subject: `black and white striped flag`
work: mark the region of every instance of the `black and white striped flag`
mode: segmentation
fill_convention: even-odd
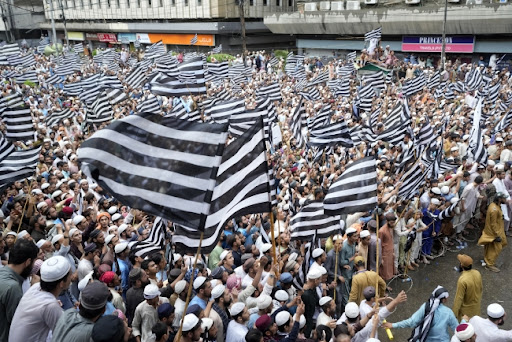
[[[212,49],[212,54],[218,54],[222,52],[222,44],[219,45],[219,46]]]
[[[197,32],[192,39],[190,41],[190,45],[194,45],[197,44],[198,40]]]
[[[302,97],[292,116],[289,124],[292,135],[296,142],[296,147],[301,147],[305,146],[305,139],[302,133],[302,129],[306,121],[306,113]]]
[[[366,87],[367,86],[369,85],[373,88],[380,89],[385,89],[385,80],[383,71],[379,71],[369,75],[366,75],[362,77],[362,81]]]
[[[222,152],[227,138],[227,125],[211,124],[201,124],[189,121],[143,113],[117,120],[85,141],[77,152],[79,161],[83,163],[82,170],[98,181],[101,186],[125,204],[145,211],[149,213],[195,229],[204,228],[204,219],[209,213],[208,198],[214,190],[216,173],[221,161]]]
[[[365,36],[365,41],[369,41],[373,39],[381,39],[382,31],[382,27],[380,27],[378,28],[366,33]]]
[[[11,149],[11,152],[7,154],[4,158],[0,159],[0,191],[2,191],[13,182],[22,180],[27,178],[33,176],[38,162],[41,149],[41,146],[37,147],[18,151]],[[0,140],[0,147],[2,144]]]
[[[62,121],[66,119],[72,119],[75,115],[75,114],[70,108],[66,108],[66,109],[59,111],[54,112],[47,116],[46,119],[46,123],[48,127],[51,127],[58,124]]]
[[[222,62],[220,63],[207,63],[208,72],[215,76],[215,78],[227,78],[229,75],[229,66],[228,62]]]
[[[205,76],[205,71],[203,67],[203,61],[199,56],[187,62],[181,63],[178,67],[180,74],[180,78],[164,77],[150,83],[150,88],[151,92],[157,95],[170,96],[197,95],[206,93]]]
[[[338,215],[329,215],[324,212],[324,203],[319,201],[315,201],[303,206],[300,211],[291,218],[290,223],[291,240],[306,240],[316,233],[317,238],[326,238],[341,231],[343,228],[341,222],[341,217]]]
[[[356,103],[358,100],[358,107],[359,107],[361,111],[371,111],[373,102],[373,97],[377,96],[372,86],[370,84],[364,86],[360,88],[357,94],[357,98]]]
[[[128,100],[128,96],[124,90],[120,89],[112,89],[110,90],[106,90],[106,96],[111,104],[114,105],[122,102],[126,100]]]
[[[465,86],[470,90],[476,90],[485,84],[483,77],[478,68],[473,67],[466,75],[465,78]]]
[[[5,138],[1,132],[0,134],[0,161],[7,157],[13,150],[14,152],[14,145]]]
[[[19,45],[16,43],[12,43],[14,44],[6,44],[0,47],[0,55],[6,56],[13,55],[19,55],[20,51]]]
[[[335,215],[352,214],[358,212],[363,212],[373,210],[377,204],[377,176],[375,159],[372,157],[365,157],[346,166],[345,170],[337,180],[330,186],[327,194],[324,200],[324,210],[326,215]]]
[[[349,53],[346,55],[346,59],[349,61],[353,61],[355,60],[357,56],[356,51],[352,51],[354,52]]]
[[[258,97],[268,97],[272,101],[279,101],[282,99],[281,94],[281,88],[280,84],[276,83],[271,83],[271,84],[264,86],[263,86],[258,89],[257,89],[256,93]]]
[[[512,110],[509,110],[501,119],[495,127],[493,131],[495,133],[501,132],[502,131],[506,129],[512,122]]]
[[[79,43],[74,44],[73,49],[74,52],[78,54],[83,53],[84,53],[84,47],[82,43],[81,42]]]
[[[402,89],[403,94],[408,97],[413,95],[422,90],[427,84],[426,78],[424,73],[423,72],[418,76],[416,76],[416,77],[405,82],[404,83]]]
[[[224,124],[229,122],[231,116],[241,114],[245,112],[245,102],[244,98],[239,100],[236,100],[224,102],[220,101],[211,106],[204,111],[205,115],[211,118],[214,122]]]
[[[479,165],[487,166],[488,155],[487,151],[483,142],[483,138],[481,125],[482,111],[483,99],[481,98],[478,102],[474,112],[473,119],[473,125],[470,133],[470,137],[468,151],[469,155],[473,158],[474,162],[479,163]]]
[[[150,59],[158,57],[162,55],[166,54],[166,49],[162,41],[158,42],[146,47],[144,58],[146,59]]]
[[[399,190],[398,197],[404,199],[409,199],[415,196],[418,192],[421,186],[424,184],[425,180],[424,172],[422,168],[420,163],[416,163],[408,169],[401,179],[402,184]],[[431,163],[430,166],[426,168],[428,169],[431,167]]]
[[[324,126],[310,130],[310,138],[309,145],[314,146],[319,146],[323,147],[328,146],[342,146],[350,149],[354,145],[351,138],[350,133],[346,124],[345,121],[338,121],[340,122],[330,123]]]
[[[156,96],[148,96],[142,101],[137,105],[137,112],[142,113],[160,114],[162,112],[160,104]]]
[[[101,93],[97,98],[92,104],[90,108],[91,109],[87,109],[86,122],[91,123],[101,123],[112,120],[113,116],[113,111],[112,107],[107,98],[106,93]]]
[[[6,126],[6,130],[5,135],[7,139],[15,141],[26,141],[34,139],[34,127],[30,108],[24,106],[20,107],[10,107],[6,108],[0,116],[5,124]]]
[[[441,84],[440,73],[439,71],[436,71],[429,79],[427,83],[427,87],[428,89],[432,89],[436,88]]]
[[[263,124],[261,120],[254,126],[226,147],[222,157],[222,162],[218,169],[215,187],[213,191],[209,211],[204,230],[204,237],[202,243],[202,253],[209,253],[215,248],[227,221],[234,217],[242,215],[261,213],[270,211],[271,199],[270,195],[269,176],[267,162]],[[199,245],[200,233],[197,229],[193,229],[185,227],[177,227],[173,240],[177,247],[177,251],[191,252],[195,251]]]
[[[141,241],[136,243],[131,247],[130,252],[142,258],[144,258],[154,253],[159,253],[165,247],[165,243],[167,230],[168,221],[160,217],[156,217],[147,238]]]

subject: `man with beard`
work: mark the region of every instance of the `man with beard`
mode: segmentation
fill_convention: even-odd
[[[128,319],[129,324],[131,325],[136,307],[144,300],[143,292],[146,285],[150,284],[147,274],[141,268],[135,268],[130,271],[129,275],[129,279],[132,285],[126,293],[126,315]]]
[[[22,286],[23,281],[30,275],[34,262],[38,254],[38,248],[33,242],[25,239],[19,239],[10,251],[8,265],[0,269],[0,303],[0,342],[7,342],[11,323],[17,307],[23,295]]]
[[[474,328],[475,334],[477,335],[478,341],[488,341],[499,342],[512,340],[512,331],[510,330],[499,329],[500,326],[504,325],[506,316],[507,316],[504,309],[500,304],[492,303],[487,308],[487,320],[479,316],[475,316],[468,321]]]
[[[217,342],[224,342],[225,335],[230,320],[228,314],[227,308],[230,306],[232,301],[231,294],[227,288],[224,285],[220,284],[214,287],[211,294],[214,303],[210,312],[209,318],[213,320],[214,324],[217,328]]]

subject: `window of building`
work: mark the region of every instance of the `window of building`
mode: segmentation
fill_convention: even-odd
[[[82,9],[84,8],[84,4],[83,0],[80,0],[80,4]]]
[[[152,1],[150,0],[148,0],[148,4],[151,8],[152,4]]]
[[[281,6],[281,0],[276,0],[276,6]]]
[[[263,0],[263,4],[264,6],[268,6],[268,0]]]
[[[289,7],[293,7],[293,0],[288,0],[288,5]]]
[[[250,6],[254,6],[254,0],[250,0],[249,3]]]
[[[141,0],[137,0],[137,7],[140,8],[141,6]]]
[[[184,5],[187,6],[188,6],[188,0],[184,0]]]
[[[163,0],[159,0],[159,7],[163,7]]]
[[[120,0],[116,0],[116,4],[117,8],[120,8]]]
[[[200,6],[202,5],[202,0],[197,0],[197,5]]]
[[[106,1],[107,5],[107,8],[110,8],[111,7],[111,3],[110,0],[108,0]]]
[[[126,7],[129,8],[130,8],[130,0],[126,0]]]
[[[171,5],[174,6],[176,5],[176,0],[171,0]]]
[[[92,9],[93,7],[93,0],[88,0],[89,2],[89,8]]]

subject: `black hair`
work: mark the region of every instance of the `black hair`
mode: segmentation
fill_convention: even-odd
[[[33,262],[37,257],[39,250],[34,242],[26,239],[17,239],[17,241],[9,252],[9,259],[8,263],[14,265],[18,265],[22,264],[28,260],[28,259],[32,259]]]
[[[51,282],[47,282],[41,279],[40,282],[41,291],[42,290],[47,292],[51,292],[56,289],[60,282],[68,280],[67,279],[71,274],[69,271],[65,276],[60,279]]]
[[[228,246],[230,247],[234,246],[233,245],[236,241],[236,235],[232,234],[231,233],[228,237],[227,235],[226,241]]]
[[[483,177],[481,176],[477,176],[475,179],[475,183],[477,184],[481,184],[483,181]]]
[[[262,337],[263,337],[263,333],[260,330],[256,329],[250,329],[245,336],[245,341],[248,342],[260,342]]]
[[[105,310],[106,306],[101,307],[103,308],[93,310],[87,309],[83,307],[81,303],[79,305],[79,314],[83,317],[88,319],[91,320],[103,314]]]
[[[160,321],[158,321],[152,328],[153,335],[154,333],[156,337],[156,341],[159,341],[164,335],[168,333],[168,328],[166,324]]]
[[[350,336],[350,332],[349,332],[347,323],[345,322],[340,323],[342,324],[338,324],[334,330],[334,336],[337,337],[342,334]]]
[[[278,325],[278,330],[281,332],[285,332],[285,327],[286,327],[290,324],[291,320],[291,317],[290,317],[287,322],[279,326]]]
[[[332,337],[332,329],[324,325],[320,325],[316,327],[316,331],[318,340],[330,341]],[[322,338],[323,333],[325,333],[325,339]]]
[[[468,271],[472,269],[472,264],[466,267],[461,267],[464,271]]]
[[[149,267],[149,263],[152,262],[153,262],[153,260],[147,259],[146,259],[141,263],[141,267],[143,270],[147,270]]]
[[[155,253],[150,256],[150,260],[154,261],[157,265],[162,261],[162,257],[161,253]]]
[[[132,265],[135,265],[136,261],[136,257],[138,257],[134,254],[136,253],[130,253],[129,256],[129,260]]]

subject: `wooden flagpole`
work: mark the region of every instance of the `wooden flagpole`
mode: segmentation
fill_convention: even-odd
[[[334,277],[335,285],[333,298],[335,303],[336,303],[337,282],[338,262],[338,251],[336,246],[334,246],[335,256],[335,268]]]
[[[188,307],[191,298],[192,290],[194,279],[194,275],[201,249],[201,247],[204,235],[204,231],[201,231],[200,239],[199,243],[195,257],[194,265],[191,274],[191,278],[190,278],[188,291],[184,309],[184,313],[181,321],[179,330],[175,337],[174,342],[178,342],[181,340],[183,324],[186,311]]]
[[[378,299],[379,297],[379,271],[380,267],[379,262],[380,262],[379,257],[379,250],[380,252],[379,243],[379,217],[378,210],[377,208],[376,215],[376,234],[377,238],[376,245],[376,266],[377,280],[375,288],[376,294],[375,298]]]
[[[277,257],[275,240],[274,225],[274,220],[273,213],[274,212],[270,211],[270,215],[271,233],[272,252],[273,260],[273,264],[274,266],[277,262]],[[278,277],[278,275],[275,276]]]

